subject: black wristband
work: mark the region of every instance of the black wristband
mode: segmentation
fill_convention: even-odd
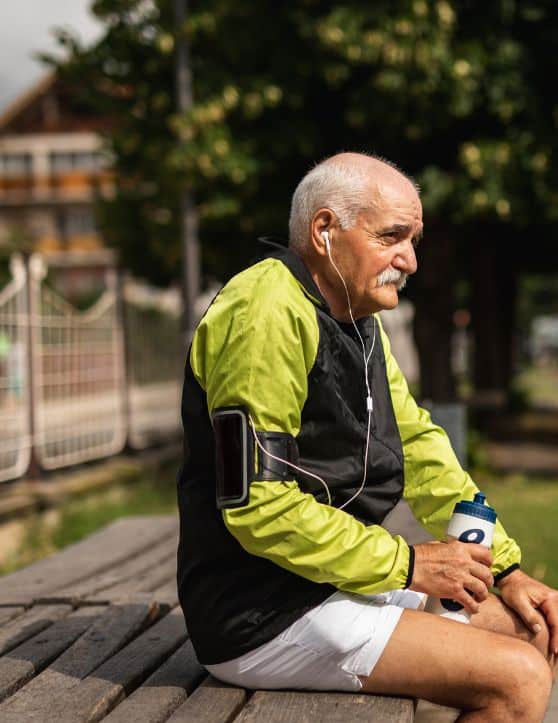
[[[404,588],[408,588],[411,585],[414,571],[415,553],[413,545],[409,545],[409,565],[408,572]]]
[[[506,577],[511,573],[520,568],[519,563],[514,563],[503,571],[498,574],[494,577],[494,583],[496,584]]]

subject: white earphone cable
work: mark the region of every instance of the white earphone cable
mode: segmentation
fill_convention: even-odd
[[[294,469],[319,481],[324,486],[328,500],[328,505],[331,505],[331,495],[327,483],[320,477],[286,460],[274,455],[264,448],[257,435],[254,423],[250,415],[248,419],[254,435],[254,438],[258,447],[264,454],[273,459],[283,463]]]
[[[359,338],[363,353],[365,382],[367,393],[366,405],[367,413],[367,427],[363,477],[360,487],[350,498],[338,508],[342,510],[346,507],[360,495],[366,483],[370,436],[371,420],[373,409],[373,402],[368,373],[368,365],[374,349],[376,337],[376,321],[373,316],[373,337],[370,350],[367,355],[364,341],[353,316],[349,292],[345,281],[337,266],[331,256],[329,239],[326,235],[327,242],[326,246],[329,259],[343,285],[347,299],[349,313],[351,321]],[[271,453],[265,449],[258,438],[253,420],[249,415],[249,422],[258,448],[267,456],[319,481],[325,489],[327,495],[328,505],[332,504],[331,494],[327,483],[320,477],[298,466]]]

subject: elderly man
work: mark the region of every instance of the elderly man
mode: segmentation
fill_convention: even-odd
[[[399,290],[417,267],[415,248],[422,234],[422,207],[414,183],[387,162],[359,154],[343,153],[323,161],[305,176],[294,193],[291,211],[289,249],[275,247],[266,258],[233,278],[215,299],[195,333],[186,367],[182,412],[186,436],[185,459],[178,490],[181,519],[178,578],[180,597],[189,632],[200,661],[218,678],[251,688],[295,688],[343,690],[414,696],[462,709],[460,721],[541,721],[547,704],[558,637],[558,594],[519,570],[520,549],[497,522],[492,552],[476,544],[430,542],[413,546],[381,526],[386,514],[404,497],[419,522],[441,541],[456,501],[472,498],[478,488],[459,466],[446,436],[413,401],[375,313],[397,306]],[[244,450],[250,484],[247,495],[233,505],[215,504],[215,482]],[[456,599],[472,614],[470,626],[421,611],[425,594]],[[231,409],[246,417],[249,431],[243,443],[230,437],[215,445],[216,423]],[[488,592],[495,583],[501,596]]]

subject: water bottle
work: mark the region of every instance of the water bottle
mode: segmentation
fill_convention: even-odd
[[[461,542],[480,544],[488,548],[492,546],[493,534],[497,516],[494,509],[485,504],[485,495],[481,492],[477,492],[473,501],[462,501],[456,504],[447,529],[446,540],[451,540],[455,539]],[[460,603],[450,599],[429,596],[425,610],[453,620],[468,623],[470,615]]]

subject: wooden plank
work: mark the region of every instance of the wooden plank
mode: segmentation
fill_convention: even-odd
[[[162,540],[159,544],[154,545],[152,549],[112,567],[106,571],[69,585],[40,599],[39,602],[66,602],[76,606],[82,603],[90,603],[95,594],[98,601],[102,600],[107,604],[116,600],[116,596],[107,594],[104,599],[100,592],[128,582],[133,583],[137,578],[166,563],[170,559],[174,559],[176,564],[176,555],[178,540],[173,534],[170,538]]]
[[[171,559],[165,560],[162,564],[154,565],[150,568],[145,570],[134,578],[120,582],[88,598],[92,603],[107,603],[128,598],[138,593],[148,593],[171,582],[176,589],[176,571],[177,567],[176,558],[174,554]]]
[[[326,721],[330,723],[343,723],[362,720],[379,721],[383,723],[412,723],[414,716],[414,705],[412,699],[395,698],[383,696],[318,692],[260,691],[255,693],[234,723],[259,723],[264,720],[268,723],[314,723],[318,721]]]
[[[215,679],[210,676],[174,713],[168,720],[168,723],[229,723],[234,720],[245,703],[247,698],[246,690],[230,686]]]
[[[5,624],[20,615],[25,612],[25,607],[21,606],[11,606],[7,607],[0,607],[0,626]]]
[[[19,721],[33,719],[39,721],[56,720],[58,716],[57,710],[60,697],[78,684],[81,679],[85,677],[122,647],[158,613],[155,605],[125,605],[108,607],[81,637],[45,670],[0,705],[0,719],[4,723],[19,723]]]
[[[87,677],[69,690],[59,695],[55,706],[51,707],[50,717],[58,723],[93,723],[101,719],[119,702],[136,688],[173,653],[186,639],[186,629],[181,609],[176,609],[154,625],[108,660]]]
[[[150,549],[161,540],[177,535],[177,519],[173,516],[158,516],[156,517],[135,517],[118,520],[82,541],[68,547],[61,551],[22,570],[0,578],[0,605],[21,605],[28,606],[35,600],[47,598],[58,590],[106,571]]]
[[[128,723],[135,720],[144,723],[161,723],[167,720],[170,715],[199,684],[207,674],[205,670],[197,661],[191,642],[187,640],[147,681],[120,704],[107,717],[103,719],[103,723]]]
[[[56,606],[35,606],[17,617],[7,624],[0,628],[0,656],[19,645],[24,641],[40,632],[58,620],[66,616],[72,612],[72,607],[68,605],[60,605]]]
[[[63,619],[59,620],[37,635],[18,646],[0,658],[0,701],[5,699],[23,685],[44,668],[62,652],[67,648],[92,624],[97,616],[102,612],[103,608],[90,607],[77,611]]]

